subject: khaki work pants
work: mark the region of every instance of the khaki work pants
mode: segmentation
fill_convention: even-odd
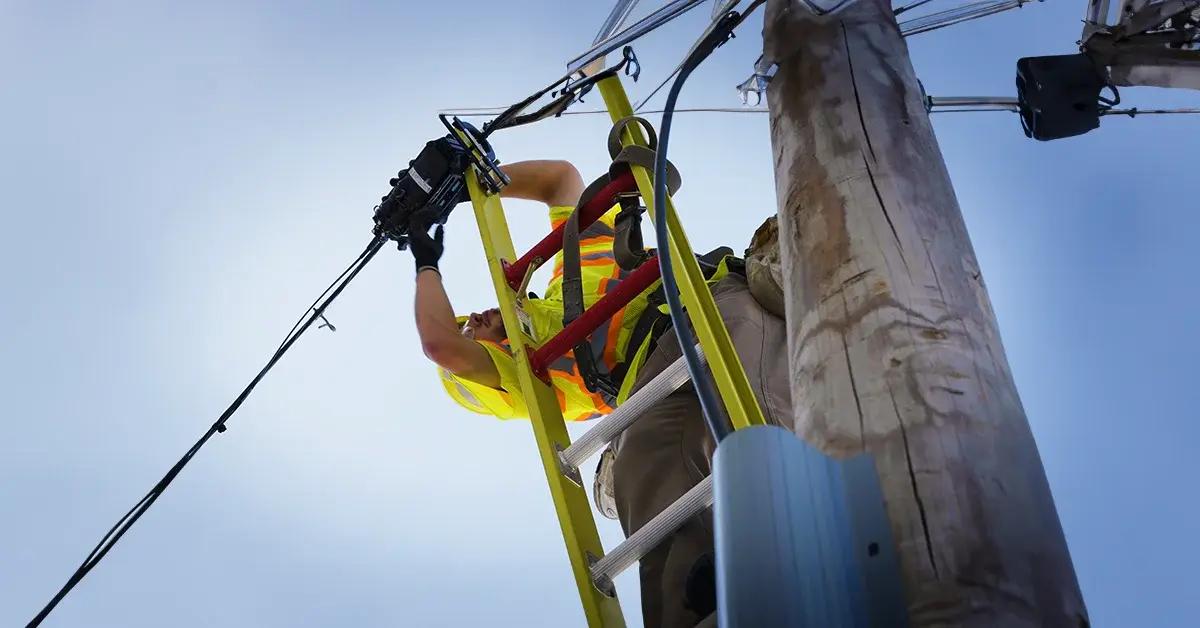
[[[614,443],[613,486],[619,519],[627,537],[710,474],[714,443],[703,420],[698,400],[690,382],[647,412]],[[646,628],[689,628],[699,625],[714,625],[715,592],[711,570],[696,566],[707,560],[710,566],[713,549],[712,515],[710,509],[695,517],[640,561],[642,608]],[[791,429],[792,415],[788,379],[785,322],[765,309],[749,293],[744,277],[730,274],[712,287],[714,298],[767,421]],[[666,331],[640,371],[633,390],[639,389],[682,355],[674,331]]]

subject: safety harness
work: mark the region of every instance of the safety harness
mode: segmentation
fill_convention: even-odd
[[[612,162],[608,171],[586,187],[565,225],[562,261],[563,326],[567,326],[584,312],[585,306],[582,282],[582,261],[580,235],[580,209],[615,178],[626,173],[633,164],[653,170],[657,144],[656,133],[648,121],[638,116],[628,116],[615,123],[608,136],[608,148]],[[587,389],[604,397],[606,402],[614,405],[637,349],[649,338],[652,350],[661,335],[671,328],[671,317],[659,309],[667,300],[660,285],[648,296],[648,304],[635,326],[628,341],[629,356],[609,372],[595,354],[587,337],[572,348],[577,369]],[[641,231],[642,214],[646,211],[637,191],[616,196],[621,209],[616,218],[613,248],[614,259],[621,270],[631,271],[654,258],[654,251],[644,248]],[[729,271],[744,275],[744,266],[729,247],[720,247],[697,258],[706,280],[711,278],[727,258],[726,266]],[[622,146],[621,137],[627,126],[633,123],[640,124],[647,137],[647,146]],[[682,185],[679,171],[667,161],[667,190],[673,195]]]

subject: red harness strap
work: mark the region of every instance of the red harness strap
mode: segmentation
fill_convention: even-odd
[[[548,367],[553,361],[565,354],[618,312],[660,278],[660,272],[657,257],[651,257],[626,277],[615,287],[552,338],[547,341],[529,357],[533,371],[540,377],[545,378]]]
[[[515,262],[511,264],[504,263],[505,276],[509,286],[515,290],[519,289],[526,273],[535,260],[540,260],[539,264],[545,262],[562,250],[564,233],[566,227],[565,223],[560,225],[535,245]],[[618,195],[630,193],[637,189],[637,184],[632,174],[627,170],[614,178],[587,201],[585,205],[579,209],[579,228],[583,229],[595,222],[613,206]]]

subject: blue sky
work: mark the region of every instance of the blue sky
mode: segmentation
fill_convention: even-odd
[[[589,41],[610,4],[545,2],[431,3],[4,3],[0,8],[0,244],[4,291],[0,375],[5,433],[0,450],[0,625],[24,624],[112,523],[173,463],[256,371],[294,319],[369,238],[370,210],[392,174],[441,129],[433,115],[441,107],[505,105],[549,81]],[[411,260],[388,249],[328,313],[339,331],[312,330],[121,544],[57,610],[46,626],[565,626],[582,621],[528,426],[467,415],[443,397],[411,331]],[[1195,147],[1200,117],[1108,119],[1092,134],[1051,144],[1026,140],[1012,114],[943,114],[934,122],[997,312],[1008,356],[1038,442],[1089,609],[1096,626],[1182,626],[1200,612],[1194,586],[1197,455],[1197,333]],[[686,175],[678,203],[696,249],[744,245],[757,224],[775,210],[765,115],[681,115],[672,137],[672,159]],[[916,71],[933,95],[1011,95],[1017,57],[1072,52],[1084,3],[1051,1],[910,41]],[[588,176],[604,168],[605,118],[577,116],[495,136],[501,158],[568,157]],[[682,102],[729,107],[757,54],[759,20],[754,20],[689,81]],[[470,215],[459,212],[450,220],[445,273],[452,296],[462,310],[488,306],[490,290]],[[708,16],[702,8],[637,45],[645,77],[629,91],[644,95],[678,60]],[[513,202],[510,221],[519,249],[545,232],[543,209]],[[1196,105],[1200,93],[1131,88],[1122,93],[1131,105]],[[630,624],[639,626],[636,582],[627,576],[617,582]],[[609,548],[620,539],[619,527],[601,522]]]

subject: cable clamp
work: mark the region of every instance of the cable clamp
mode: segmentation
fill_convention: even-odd
[[[624,70],[625,75],[631,77],[634,82],[638,80],[641,70],[640,64],[632,46],[626,45],[622,51]]]

